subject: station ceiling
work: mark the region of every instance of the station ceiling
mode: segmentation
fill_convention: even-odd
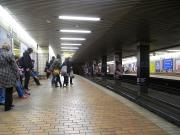
[[[40,46],[45,46],[52,45],[54,49],[59,53],[61,49],[60,46],[61,42],[60,37],[68,36],[72,37],[75,35],[64,34],[59,32],[60,29],[68,28],[81,29],[88,29],[92,31],[92,34],[76,35],[76,37],[80,36],[87,39],[74,56],[74,60],[79,61],[83,61],[89,59],[96,58],[106,54],[110,54],[119,50],[122,46],[123,57],[134,55],[136,55],[136,49],[139,41],[142,40],[150,41],[150,51],[152,51],[169,47],[179,45],[180,41],[180,0],[0,0],[0,4],[8,9],[11,13],[33,38],[37,41]],[[67,21],[58,20],[58,15],[69,15],[92,16],[101,18],[101,22],[89,22]]]

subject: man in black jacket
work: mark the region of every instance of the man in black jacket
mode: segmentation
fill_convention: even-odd
[[[27,51],[26,50],[23,54],[22,63],[23,61],[23,67],[25,75],[25,78],[24,87],[26,94],[29,94],[30,95],[29,91],[28,93],[29,88],[28,88],[31,72],[32,68],[33,70],[33,65],[32,60],[30,56],[30,55],[33,51],[33,49],[32,48],[28,48]]]

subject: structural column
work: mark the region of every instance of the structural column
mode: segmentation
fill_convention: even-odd
[[[103,77],[104,75],[104,78],[107,74],[107,56],[103,55],[105,56],[102,56],[102,60],[101,71]]]
[[[149,72],[149,42],[145,41],[140,41],[138,46],[137,47],[137,51],[138,49],[137,54],[137,83],[139,86],[139,90],[138,94],[140,95],[143,94],[147,94],[148,92],[148,86],[150,73]]]
[[[114,56],[115,64],[117,62],[121,64],[122,66],[122,51],[117,51],[119,52],[115,52],[115,58]]]

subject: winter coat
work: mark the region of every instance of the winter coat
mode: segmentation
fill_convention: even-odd
[[[18,66],[17,65],[14,57],[12,53],[7,51],[7,50],[2,49],[0,55],[0,87],[7,88],[15,86],[18,78],[19,78]]]
[[[25,51],[22,58],[24,59],[22,59],[23,61],[23,68],[25,69],[29,69],[27,68],[32,69],[33,67],[33,65],[32,60],[28,52],[26,51]]]

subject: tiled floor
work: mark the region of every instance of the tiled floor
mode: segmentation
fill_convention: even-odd
[[[67,135],[167,135],[168,133],[176,135],[180,132],[179,128],[154,115],[142,108],[134,104],[118,95],[115,94],[102,87],[90,82],[87,80],[77,76],[74,81],[74,85],[67,88],[52,88],[49,81],[43,81],[41,87],[32,87],[31,98],[24,100],[15,99],[14,104],[16,105],[15,109],[9,112],[3,112],[3,108],[0,106],[0,135],[15,135],[13,134],[22,135]]]

